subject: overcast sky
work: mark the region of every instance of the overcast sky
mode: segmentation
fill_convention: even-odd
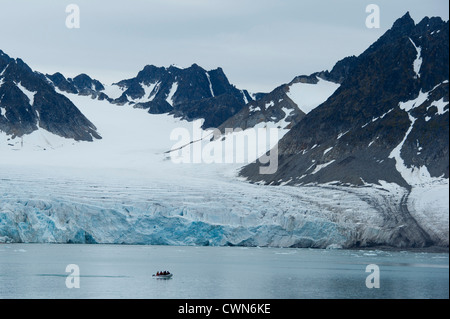
[[[113,0],[0,0],[0,49],[12,57],[21,57],[32,69],[45,73],[61,72],[69,78],[83,72],[107,84],[135,76],[145,65],[169,66],[175,64],[185,68],[195,62],[207,70],[222,67],[231,82],[239,88],[248,89],[253,92],[268,91],[298,75],[331,69],[336,61],[350,55],[358,55],[392,26],[394,21],[409,11],[416,24],[425,16],[439,16],[448,21],[449,0],[397,0],[393,1],[335,0],[319,1],[278,0]],[[66,27],[66,6],[72,3],[77,4],[80,9],[80,29],[70,29]],[[367,15],[366,6],[373,3],[380,7],[380,29],[368,29],[365,24]]]

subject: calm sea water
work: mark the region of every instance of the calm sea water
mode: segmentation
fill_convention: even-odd
[[[406,252],[354,250],[329,250],[262,248],[216,247],[140,246],[108,245],[5,244],[0,246],[0,298],[164,298],[171,299],[262,298],[287,299],[310,298],[449,298],[449,255],[445,253]],[[368,264],[376,264],[379,268],[380,288],[366,288],[366,277],[372,274],[365,270]],[[76,264],[80,270],[79,288],[67,288],[66,281],[76,283],[77,278],[67,279],[70,273],[65,270],[68,264]],[[152,279],[152,274],[159,270],[170,270],[175,276],[169,280]]]

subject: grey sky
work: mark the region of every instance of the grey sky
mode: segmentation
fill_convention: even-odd
[[[268,91],[300,74],[306,74],[331,68],[337,60],[352,54],[358,55],[387,30],[391,27],[394,21],[408,11],[417,24],[424,16],[439,16],[448,21],[449,0],[399,0],[393,1],[365,0],[319,1],[277,0],[130,0],[116,1],[94,0],[27,0],[0,0],[0,48],[14,58],[20,57],[34,69],[44,73],[61,72],[69,78],[83,72],[106,83],[110,83],[134,76],[147,64],[166,66],[174,64],[184,67],[196,63],[208,70],[222,66],[230,81],[238,87],[255,91]],[[81,29],[68,29],[65,25],[66,16],[65,7],[72,2],[80,7]],[[381,29],[368,29],[365,25],[366,16],[365,7],[372,2],[380,7]]]

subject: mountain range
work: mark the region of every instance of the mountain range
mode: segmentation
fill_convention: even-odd
[[[257,163],[245,166],[239,174],[251,181],[274,185],[284,183],[295,185],[313,183],[336,183],[356,185],[386,181],[409,187],[423,177],[449,177],[448,129],[449,25],[439,18],[424,18],[417,26],[407,12],[387,32],[360,55],[348,57],[338,61],[331,71],[322,71],[307,75],[302,75],[266,94],[251,94],[230,84],[222,68],[208,71],[195,64],[187,68],[146,66],[133,78],[107,85],[84,74],[67,79],[60,73],[44,75],[33,71],[20,59],[13,59],[0,50],[0,130],[13,137],[31,133],[39,127],[60,136],[82,141],[93,141],[101,138],[95,127],[62,92],[87,96],[121,106],[145,109],[151,114],[167,113],[186,120],[204,119],[202,128],[219,127],[223,133],[226,128],[250,128],[260,123],[279,123],[290,132],[278,144],[279,168],[275,174],[260,176]]]

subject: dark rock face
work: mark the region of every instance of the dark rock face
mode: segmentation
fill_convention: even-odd
[[[98,97],[101,91],[105,89],[103,85],[98,80],[92,79],[86,74],[81,74],[73,78],[66,79],[61,73],[58,72],[52,75],[47,74],[46,76],[54,85],[56,87],[62,91],[69,93],[90,96],[94,98]]]
[[[394,23],[393,27],[359,56],[347,58],[347,65],[337,63],[333,72],[319,74],[335,81],[341,81],[341,85],[328,100],[304,116],[279,143],[279,164],[277,172],[272,175],[260,175],[257,164],[248,165],[240,173],[251,180],[275,184],[289,181],[294,184],[338,182],[359,185],[366,183],[378,183],[383,179],[409,188],[410,184],[396,167],[400,164],[409,169],[426,167],[431,176],[449,178],[449,158],[448,154],[449,138],[448,88],[449,70],[449,24],[438,18],[426,18],[416,25],[408,13]]]
[[[73,83],[69,82],[61,73],[57,72],[56,74],[50,75],[46,74],[47,78],[51,80],[55,86],[56,87],[62,91],[70,93],[77,94],[78,92],[77,88],[75,87]]]
[[[347,77],[353,69],[358,61],[357,57],[353,56],[349,56],[341,60],[336,63],[331,71],[327,71],[319,72],[316,75],[326,80],[337,83],[342,84]]]
[[[95,127],[76,107],[69,99],[55,91],[53,87],[42,74],[33,71],[20,59],[12,59],[0,50],[0,130],[13,137],[31,133],[41,127],[54,134],[67,138],[83,141],[91,141],[95,138],[101,138],[97,132]],[[54,79],[61,81],[61,77],[57,74]],[[66,90],[72,90],[69,85]],[[62,80],[61,85],[65,85]]]

